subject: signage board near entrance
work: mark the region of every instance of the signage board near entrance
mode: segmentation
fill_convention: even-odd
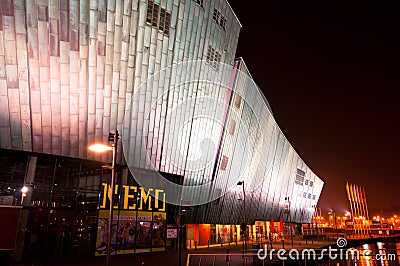
[[[167,229],[167,239],[176,238],[177,238],[177,229]]]

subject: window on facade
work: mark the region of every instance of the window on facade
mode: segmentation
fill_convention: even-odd
[[[204,8],[204,0],[195,0],[195,1],[200,7]]]
[[[316,199],[316,195],[313,195],[312,198],[312,200],[315,200]]]
[[[307,193],[305,191],[303,194],[304,199],[305,198],[307,197]]]
[[[309,184],[310,187],[314,186],[313,185],[313,181],[310,181]]]
[[[220,18],[220,22],[219,24],[225,31],[226,29],[227,19],[225,17],[221,16]]]
[[[239,94],[236,93],[235,95],[235,99],[234,103],[235,107],[240,108],[241,104],[242,98]]]
[[[154,4],[153,7],[152,21],[151,25],[155,27],[157,27],[158,23],[159,7],[157,4]]]
[[[162,31],[164,31],[165,20],[165,16],[166,10],[163,8],[161,8],[160,17],[159,29]]]
[[[303,187],[304,181],[305,172],[299,169],[297,169],[297,175],[296,173],[295,183],[299,185],[302,185]]]
[[[221,55],[215,48],[210,45],[209,45],[206,58],[207,63],[213,68],[218,71],[220,62],[221,62]]]
[[[153,14],[154,6],[154,2],[151,0],[148,1],[147,12],[147,20],[146,18],[147,23],[148,23],[152,24],[153,20]]]
[[[232,135],[234,134],[236,125],[236,121],[232,119],[230,121],[229,130],[229,134]]]
[[[214,8],[213,15],[213,20],[220,26],[225,30],[226,30],[227,20],[221,13],[219,10],[215,9]]]
[[[167,12],[166,13],[164,28],[164,33],[169,36],[170,30],[170,28],[171,14]]]
[[[228,157],[224,155],[222,158],[221,165],[220,169],[222,170],[226,170],[226,169],[228,162],[229,157]]]
[[[170,13],[167,12],[166,9],[162,8],[161,9],[160,15],[159,30],[163,31],[166,35],[169,35],[170,23]]]
[[[311,194],[309,192],[308,197],[308,199],[311,199]]]
[[[166,9],[162,8],[151,0],[149,0],[147,10],[147,20],[146,18],[147,23],[154,27],[156,27],[165,34],[169,36],[170,30],[170,28],[171,14],[166,11]]]
[[[305,185],[308,185],[309,184],[309,180],[307,178],[305,181]]]
[[[213,14],[213,20],[218,23],[219,23],[220,13],[217,9],[214,9]]]

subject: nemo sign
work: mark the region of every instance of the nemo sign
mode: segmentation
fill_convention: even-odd
[[[165,211],[166,204],[165,203],[166,197],[166,193],[161,189],[157,189],[149,188],[147,191],[142,187],[123,185],[122,187],[122,191],[120,191],[120,186],[116,184],[115,189],[115,195],[121,194],[120,202],[117,201],[114,205],[114,210],[119,208],[125,210],[132,210]],[[110,185],[106,183],[102,183],[103,190],[102,197],[100,200],[100,209],[105,209],[108,201],[108,204],[111,197],[111,190]],[[154,196],[150,195],[153,191]]]

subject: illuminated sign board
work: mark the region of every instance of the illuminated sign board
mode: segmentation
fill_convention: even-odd
[[[119,202],[117,198],[113,209],[134,210],[157,211],[166,211],[166,194],[163,189],[159,189],[149,188],[146,192],[145,188],[136,186],[122,185],[122,191],[120,191],[121,186],[117,185],[115,187],[115,195],[120,195]],[[106,209],[108,204],[111,197],[111,190],[110,185],[106,183],[102,183],[103,192],[100,199],[100,209]],[[154,195],[152,197],[151,193]]]

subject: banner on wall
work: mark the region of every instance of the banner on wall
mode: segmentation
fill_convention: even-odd
[[[166,218],[166,213],[162,212],[153,212],[119,211],[114,211],[111,245],[111,250],[112,254],[123,254],[148,252],[157,250],[158,251],[165,249],[166,228],[165,224]],[[108,227],[109,222],[108,215],[108,211],[100,209],[99,214],[97,236],[95,256],[107,255]]]

